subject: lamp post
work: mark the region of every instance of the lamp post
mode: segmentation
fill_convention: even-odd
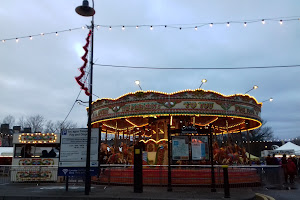
[[[201,85],[199,87],[200,89],[203,84],[204,83],[208,82],[207,81],[207,79],[202,79],[201,81]]]
[[[142,90],[141,85],[140,87],[140,82],[141,81],[137,80],[136,79],[135,84],[139,86],[140,90]]]
[[[244,93],[246,94],[251,91],[257,89],[259,87],[256,85],[254,85],[251,89]]]
[[[85,183],[85,195],[89,195],[91,182],[90,169],[90,157],[91,137],[91,125],[92,105],[92,96],[93,92],[92,91],[93,71],[93,50],[94,30],[94,16],[95,12],[94,8],[94,0],[92,0],[93,6],[93,7],[89,7],[89,3],[87,0],[83,0],[82,6],[78,6],[75,10],[77,14],[82,15],[80,16],[91,17],[92,15],[91,28],[91,48],[90,63],[90,67],[89,94],[90,92],[89,99],[88,120],[88,124],[87,145],[86,162]]]

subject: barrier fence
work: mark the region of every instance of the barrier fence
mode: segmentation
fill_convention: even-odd
[[[280,185],[284,182],[283,169],[279,166],[262,166],[255,165],[251,166],[228,166],[228,174],[229,184],[231,188],[236,187],[254,187]],[[57,176],[58,166],[20,166],[2,165],[0,168],[0,184],[11,183],[30,183],[34,182],[41,183],[64,183],[67,179],[64,177]],[[171,165],[171,184],[175,187],[185,186],[198,187],[211,187],[212,182],[211,177],[211,165]],[[100,175],[91,177],[92,184],[111,185],[133,185],[134,179],[134,174],[133,165],[101,165]],[[168,180],[168,165],[143,165],[143,186],[167,186]],[[224,181],[223,167],[217,165],[214,167],[215,175],[215,181],[216,187],[223,187]],[[84,177],[69,177],[69,181],[78,184],[84,183]]]

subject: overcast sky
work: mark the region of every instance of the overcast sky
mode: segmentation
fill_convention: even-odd
[[[300,44],[300,20],[290,21],[284,20],[300,18],[300,0],[294,0],[230,0],[224,1],[174,0],[95,0],[95,24],[99,24],[101,29],[95,31],[94,54],[94,61],[99,64],[156,67],[238,67],[292,65],[300,64],[299,48]],[[80,58],[83,54],[82,46],[84,45],[88,30],[76,30],[55,35],[56,31],[82,27],[90,24],[91,18],[81,17],[75,13],[75,8],[82,4],[82,0],[29,0],[25,1],[17,0],[1,1],[0,10],[0,39],[18,38],[42,33],[55,32],[49,35],[20,39],[18,43],[14,40],[8,40],[4,43],[0,42],[0,121],[9,114],[16,117],[40,114],[49,120],[64,120],[80,90],[79,86],[73,77],[80,75],[78,69],[84,63]],[[167,92],[198,88],[203,78],[209,81],[201,88],[219,92],[226,95],[244,93],[255,85],[260,87],[248,93],[260,102],[273,97],[275,101],[263,103],[262,117],[273,130],[276,137],[283,139],[300,136],[300,82],[299,78],[300,68],[289,68],[234,70],[151,70],[116,68],[95,66],[93,92],[100,97],[115,98],[129,92],[136,92],[139,88],[133,82],[140,79],[143,90],[153,90]],[[68,119],[77,122],[81,127],[86,124],[87,118],[85,107],[76,104]],[[197,31],[193,28],[179,30],[179,28],[168,28],[175,24],[179,27],[192,27],[202,23],[214,23],[213,28],[208,25],[199,27]],[[125,30],[115,27],[110,30],[102,25],[110,26],[125,25]],[[216,22],[238,21],[242,23],[230,23],[230,27]],[[150,25],[168,25],[167,28],[159,27],[149,30]],[[249,20],[260,20],[266,19],[264,25],[260,21],[251,24]],[[82,92],[79,99],[87,101],[88,97]],[[149,25],[136,30],[135,25]],[[279,19],[283,19],[283,25],[279,24]],[[248,22],[245,28],[243,22]]]

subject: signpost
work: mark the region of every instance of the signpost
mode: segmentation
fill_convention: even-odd
[[[77,128],[75,129],[66,129],[62,130],[61,134],[60,155],[58,174],[60,176],[85,176],[86,156],[87,140],[88,128]],[[90,167],[91,165],[90,172],[91,176],[97,175],[99,170],[98,165],[99,136],[99,128],[94,128],[96,129],[92,129],[91,136],[91,140]]]

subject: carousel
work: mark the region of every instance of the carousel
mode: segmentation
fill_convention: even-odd
[[[242,94],[236,94],[227,96],[214,91],[208,91],[200,89],[195,90],[187,90],[170,93],[166,93],[154,91],[138,91],[134,93],[129,93],[115,99],[98,99],[92,103],[92,124],[93,128],[100,128],[105,135],[105,142],[101,143],[100,156],[100,164],[133,164],[133,145],[138,142],[143,142],[145,145],[143,156],[144,164],[148,166],[166,165],[168,162],[168,135],[170,131],[172,137],[180,136],[186,127],[193,127],[195,131],[190,135],[195,136],[209,135],[206,130],[209,125],[211,128],[213,152],[213,161],[217,164],[244,164],[248,162],[245,149],[230,141],[233,135],[241,135],[242,132],[249,131],[259,128],[262,125],[260,116],[262,103],[257,102],[255,98],[251,96]],[[114,144],[109,146],[107,143],[107,135],[114,134]],[[216,142],[219,137],[223,138],[226,137],[226,146],[221,146]],[[207,164],[210,162],[208,157],[204,157],[196,163],[199,164]],[[176,162],[172,161],[173,164],[182,164],[180,159]],[[184,163],[190,163],[191,157]],[[111,173],[109,177],[115,177]],[[117,170],[116,174],[121,174]]]

